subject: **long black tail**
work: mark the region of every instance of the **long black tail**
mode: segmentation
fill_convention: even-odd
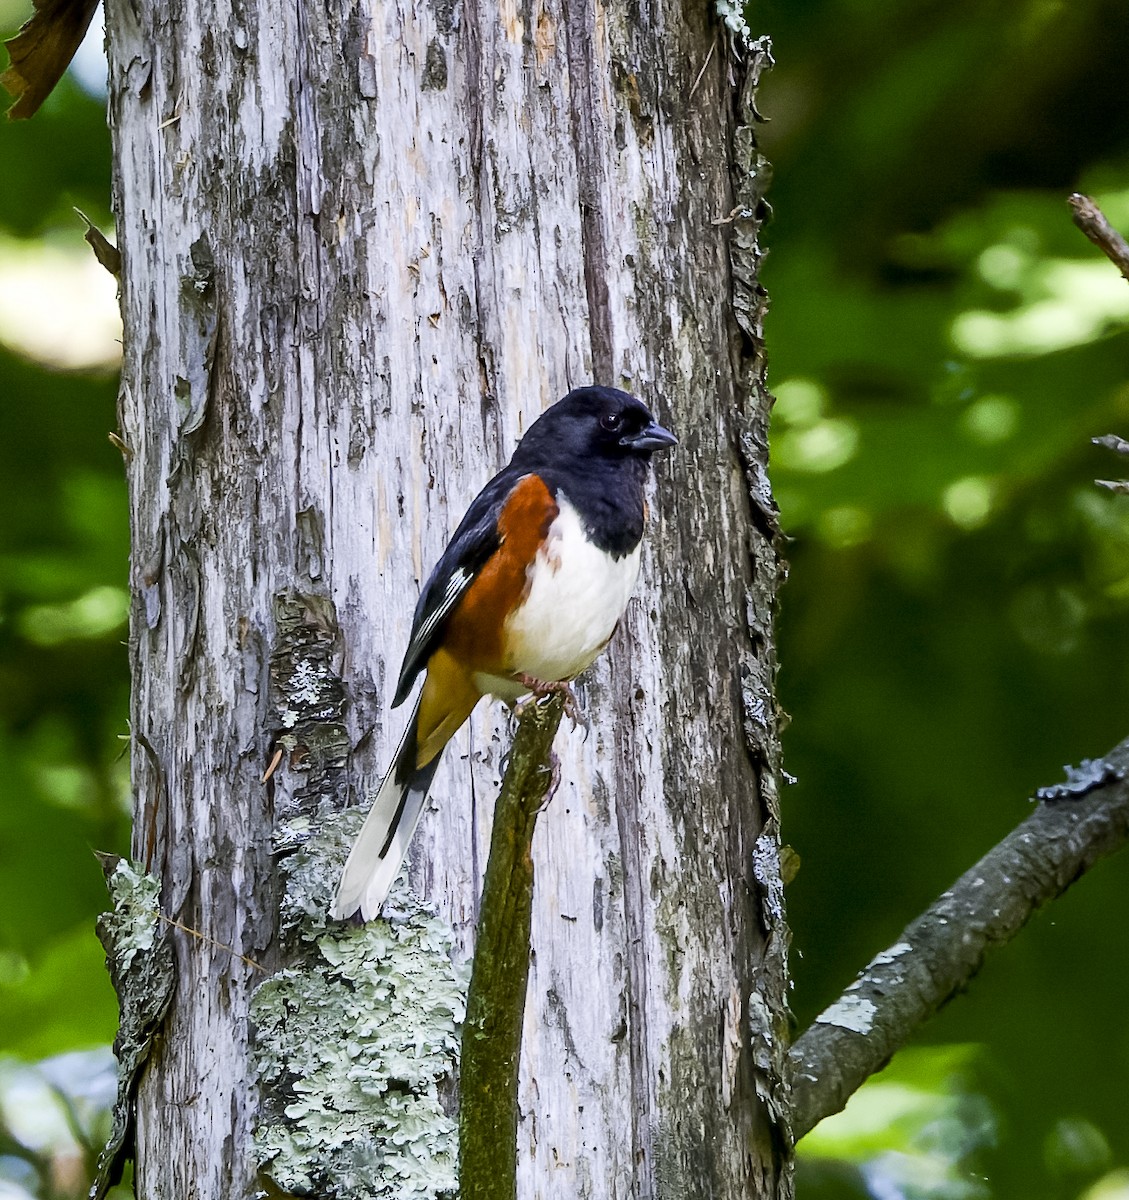
[[[378,915],[398,873],[419,820],[440,756],[417,770],[414,765],[417,753],[417,724],[419,705],[418,701],[392,763],[377,792],[371,809],[353,845],[343,871],[332,913],[337,919],[344,919],[359,909],[363,918],[367,920]]]

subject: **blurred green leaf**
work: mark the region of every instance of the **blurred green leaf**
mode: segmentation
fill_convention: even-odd
[[[23,237],[38,234],[55,225],[75,229],[76,240],[82,237],[81,228],[77,227],[72,208],[79,207],[100,225],[107,223],[110,215],[110,142],[103,102],[91,97],[67,76],[48,98],[33,121],[0,121],[0,162],[4,163],[8,185],[0,190],[0,228]],[[15,23],[31,13],[28,5]]]
[[[5,397],[0,472],[6,486],[0,512],[0,1023],[3,1051],[29,1059],[108,1042],[116,1027],[116,1004],[92,922],[107,903],[104,882],[90,849],[126,850],[128,827],[123,808],[128,763],[121,752],[128,690],[125,625],[128,524],[121,456],[106,440],[117,425],[114,377],[45,370],[0,347],[0,387]],[[31,125],[0,122],[0,150],[7,186],[0,190],[0,242],[52,233],[76,254],[90,255],[70,206],[76,204],[105,224],[110,211],[109,143],[104,106],[64,79]],[[34,263],[35,243],[19,244]]]
[[[771,437],[773,483],[792,544],[779,628],[781,702],[793,717],[785,738],[786,766],[800,781],[784,798],[783,833],[805,861],[788,894],[796,948],[794,1007],[802,1027],[937,894],[1026,813],[1025,796],[1082,757],[1101,753],[1129,733],[1129,498],[1100,491],[1092,481],[1126,474],[1117,457],[1088,443],[1095,434],[1129,434],[1129,287],[1073,225],[1065,199],[1073,189],[1095,194],[1113,223],[1129,231],[1129,107],[1124,102],[1124,63],[1129,60],[1129,7],[1115,0],[946,2],[818,0],[754,11],[774,40],[778,67],[763,89],[765,151],[775,164],[765,277],[773,305],[766,328],[773,384],[780,394]],[[998,1116],[998,1138],[975,1155],[983,1194],[1073,1200],[1103,1172],[1129,1165],[1123,1098],[1129,1091],[1128,861],[1114,860],[1089,876],[986,967],[977,982],[926,1029],[929,1040],[984,1044],[972,1085]],[[928,1182],[896,1174],[909,1136],[891,1108],[876,1124],[864,1158],[804,1157],[801,1199],[914,1193]],[[1047,1166],[1102,1138],[1109,1150],[1074,1175]],[[921,1091],[884,1093],[912,1111]]]
[[[34,963],[52,937],[97,913],[105,903],[105,891],[100,871],[92,853],[91,838],[98,826],[82,811],[45,802],[47,798],[24,772],[8,737],[0,734],[0,761],[6,764],[0,779],[0,949],[20,951]]]
[[[22,978],[7,980],[0,976],[0,1025],[5,1031],[5,1052],[29,1060],[72,1050],[104,1045],[113,1039],[117,1026],[117,1002],[105,968],[105,955],[88,921],[84,920],[59,936],[44,939]]]
[[[837,1159],[843,1167],[853,1166],[871,1195],[897,1195],[918,1200],[954,1200],[990,1194],[976,1171],[977,1154],[996,1141],[996,1119],[989,1107],[969,1085],[979,1048],[969,1045],[916,1047],[902,1051],[882,1073],[868,1081],[852,1096],[844,1110],[822,1121],[799,1145],[801,1182],[810,1163]],[[841,1169],[839,1178],[850,1177]]]

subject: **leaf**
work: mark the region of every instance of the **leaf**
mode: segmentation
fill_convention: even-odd
[[[43,939],[33,960],[9,952],[0,966],[0,1026],[4,1031],[4,1053],[27,1060],[107,1043],[114,1034],[117,1004],[106,973],[104,952],[86,918],[58,936]]]
[[[34,115],[57,84],[73,58],[86,33],[99,0],[35,0],[35,12],[15,36],[5,42],[11,65],[0,77],[0,83],[16,99],[8,114],[11,119],[26,119]]]

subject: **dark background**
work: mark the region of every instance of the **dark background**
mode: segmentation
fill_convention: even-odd
[[[775,166],[767,267],[771,380],[778,393],[772,471],[791,545],[780,627],[787,764],[799,782],[784,793],[784,834],[803,862],[789,889],[797,1027],[803,1028],[902,927],[1028,811],[1031,791],[1128,734],[1129,503],[1093,485],[1124,467],[1089,438],[1129,430],[1129,286],[1071,224],[1065,198],[1075,188],[1094,192],[1115,224],[1129,232],[1129,5],[1122,0],[768,1],[749,10],[752,30],[772,34],[778,66],[763,87],[764,147]],[[115,1007],[91,924],[105,897],[90,847],[126,850],[125,790],[127,517],[120,454],[105,437],[115,427],[113,367],[76,371],[38,360],[0,319],[0,479],[0,1116],[0,1175],[40,1197],[79,1195],[105,1118]],[[978,980],[886,1072],[802,1143],[800,1200],[858,1196],[1115,1200],[1129,1195],[1129,857],[1103,864],[990,962]],[[24,298],[8,266],[30,250],[88,256],[72,203],[109,227],[109,148],[101,100],[68,79],[32,123],[0,124],[0,292]],[[12,30],[26,14],[14,0],[0,0],[0,24]]]
[[[804,1027],[901,928],[1027,812],[1034,788],[1061,779],[1063,765],[1103,753],[1129,732],[1126,641],[1129,594],[1129,505],[1093,484],[1125,466],[1089,438],[1129,426],[1129,285],[1071,224],[1065,199],[1073,190],[1093,191],[1122,230],[1129,232],[1129,5],[1098,0],[962,3],[772,2],[753,8],[753,26],[772,33],[778,65],[762,91],[765,151],[775,164],[768,262],[770,382],[778,392],[772,474],[792,546],[780,620],[781,701],[794,718],[785,739],[787,765],[799,782],[784,795],[784,834],[803,862],[789,890],[797,1026]],[[800,1198],[858,1196],[1129,1197],[1129,858],[1104,863],[991,960],[969,991],[922,1031],[916,1047],[803,1144]]]

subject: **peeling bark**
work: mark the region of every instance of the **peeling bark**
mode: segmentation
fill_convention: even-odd
[[[538,825],[530,982],[523,1042],[518,1194],[525,1197],[739,1198],[788,1194],[783,1078],[786,939],[776,858],[777,725],[771,616],[779,569],[766,457],[758,234],[765,169],[756,151],[752,89],[768,51],[754,46],[746,71],[708,7],[600,5],[584,0],[495,7],[435,0],[425,6],[108,0],[117,221],[126,338],[119,422],[131,453],[134,854],[161,879],[163,912],[204,937],[173,931],[179,986],[165,1034],[138,1092],[139,1192],[151,1200],[251,1196],[255,1191],[256,1082],[249,1015],[257,964],[279,969],[280,861],[294,831],[358,800],[376,783],[404,719],[386,707],[419,586],[467,503],[546,404],[592,378],[637,392],[682,438],[678,453],[659,468],[641,585],[613,647],[577,688],[593,729],[558,735],[563,784]],[[410,886],[435,903],[464,960],[471,951],[492,810],[510,730],[498,707],[484,706],[446,752],[411,860]]]
[[[113,1048],[118,1064],[117,1090],[108,1140],[100,1155],[89,1194],[90,1200],[101,1200],[112,1186],[121,1180],[124,1162],[134,1156],[136,1090],[175,990],[173,959],[168,932],[159,915],[159,883],[115,855],[99,855],[114,908],[98,917],[97,932],[107,954],[106,964],[119,1002],[119,1026]]]

